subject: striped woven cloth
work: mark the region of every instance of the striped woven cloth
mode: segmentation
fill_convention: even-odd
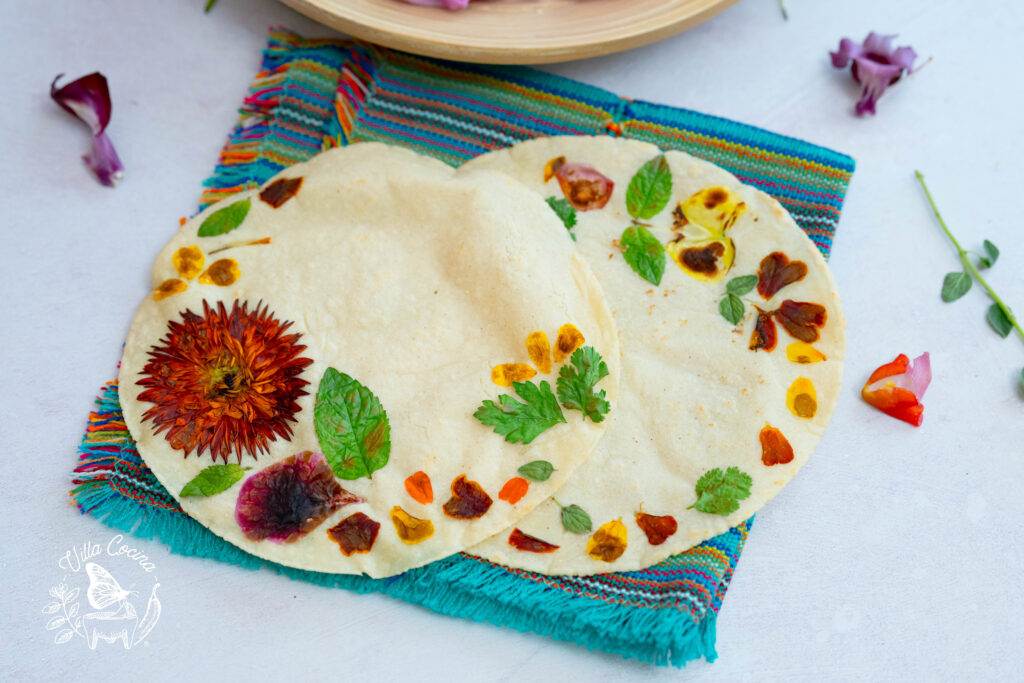
[[[643,140],[710,160],[779,199],[827,257],[854,164],[846,155],[739,123],[662,105],[624,99],[606,91],[528,68],[478,66],[433,60],[348,41],[307,40],[285,30],[273,30],[259,72],[200,201],[203,207],[263,182],[287,166],[309,159],[324,148],[370,140],[405,146],[455,165],[478,154],[533,137],[558,134],[605,134]],[[587,577],[551,577],[503,567],[463,553],[386,580],[300,571],[266,562],[230,545],[187,516],[140,459],[121,415],[116,383],[108,383],[98,399],[81,446],[71,494],[79,508],[111,526],[143,538],[158,538],[177,553],[221,560],[250,568],[268,567],[293,578],[361,592],[382,592],[447,614],[491,622],[662,665],[680,666],[697,657],[715,658],[715,620],[748,532],[751,521],[646,570]]]

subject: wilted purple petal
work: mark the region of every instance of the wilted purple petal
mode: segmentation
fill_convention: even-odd
[[[51,84],[51,97],[58,105],[90,127],[93,137],[92,149],[90,154],[83,156],[84,161],[102,184],[113,187],[123,178],[123,166],[111,142],[104,132],[109,122],[112,107],[106,78],[98,72],[94,72],[78,79],[58,89],[56,84],[64,74],[59,74]]]
[[[269,540],[276,543],[291,543],[319,526],[326,518],[345,505],[364,502],[363,498],[349,492],[340,486],[323,455],[308,450],[273,464],[245,480],[236,502],[235,518],[247,539],[254,541]]]
[[[451,10],[462,9],[468,7],[470,0],[400,0],[403,2],[415,5],[433,7],[443,8]]]
[[[847,38],[841,39],[838,51],[830,53],[832,63],[835,68],[843,68],[852,62],[851,71],[854,79],[863,86],[860,99],[855,106],[857,115],[875,114],[877,101],[889,86],[897,82],[905,71],[910,74],[917,53],[911,48],[906,46],[893,50],[892,41],[896,35],[883,35],[871,32],[860,46]]]

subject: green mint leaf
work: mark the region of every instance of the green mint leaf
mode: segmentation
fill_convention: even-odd
[[[665,270],[667,259],[664,247],[650,232],[645,226],[635,225],[627,228],[623,233],[620,242],[625,249],[624,256],[625,260],[636,273],[652,284],[659,285]]]
[[[595,385],[609,374],[608,368],[599,353],[591,345],[575,350],[567,363],[561,367],[557,384],[557,391],[559,399],[565,408],[579,410],[596,423],[603,421],[611,406],[606,399],[606,392],[602,390],[595,392]]]
[[[994,243],[986,239],[983,243],[984,248],[988,256],[989,265],[994,265],[1001,253]]]
[[[542,460],[537,460],[528,463],[522,466],[517,470],[519,474],[528,479],[535,482],[542,482],[548,480],[555,469],[550,462]]]
[[[518,401],[506,394],[499,396],[499,404],[489,400],[483,401],[481,407],[473,414],[483,424],[495,427],[494,432],[503,436],[507,442],[528,444],[547,429],[557,424],[566,422],[558,402],[547,381],[542,381],[539,386],[528,381],[512,383],[516,394],[526,403]]]
[[[729,294],[740,296],[747,294],[758,284],[758,275],[748,275],[734,278],[728,281],[726,289]]]
[[[572,504],[561,508],[561,521],[565,529],[571,533],[580,534],[584,534],[589,533],[592,529],[592,521],[587,512],[577,505]]]
[[[626,193],[626,204],[629,214],[636,219],[650,219],[660,212],[667,204],[670,198],[672,189],[672,178],[670,169],[664,155],[660,154],[644,164],[631,180]]]
[[[721,300],[719,304],[719,311],[725,319],[736,326],[742,320],[744,313],[744,305],[741,299],[733,293],[729,293],[726,297]]]
[[[972,283],[972,279],[968,273],[961,271],[959,272],[951,272],[946,275],[944,279],[941,295],[944,302],[951,302],[957,300],[967,293],[971,289]]]
[[[567,230],[571,230],[577,224],[577,216],[576,211],[565,198],[557,198],[553,196],[547,198],[546,201],[555,214],[561,219]]]
[[[217,494],[227,490],[244,477],[246,469],[236,464],[208,466],[201,471],[181,489],[179,497],[189,497],[194,496],[205,497]]]
[[[987,315],[987,320],[992,327],[1001,337],[1006,338],[1012,330],[1013,326],[1007,313],[999,303],[993,303],[988,310]]]
[[[207,237],[225,234],[238,228],[247,216],[251,206],[251,199],[246,199],[231,204],[212,213],[203,221],[198,231],[198,236]]]
[[[979,256],[978,261],[978,265],[979,269],[984,269],[989,268],[993,265],[989,258]]]
[[[378,398],[357,380],[329,366],[320,381],[314,405],[314,425],[321,450],[336,475],[341,479],[350,480],[367,477],[387,464],[391,448],[389,419]]]
[[[698,500],[690,507],[709,514],[727,515],[739,509],[739,501],[749,497],[753,478],[736,467],[730,467],[724,472],[719,468],[715,468],[705,473],[698,481],[695,488]]]

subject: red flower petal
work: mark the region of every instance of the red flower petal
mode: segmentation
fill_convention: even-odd
[[[931,380],[930,359],[927,351],[911,363],[906,355],[900,354],[892,362],[882,365],[874,371],[862,389],[862,398],[870,405],[895,418],[906,422],[914,426],[920,426],[923,420],[923,405],[919,402]]]

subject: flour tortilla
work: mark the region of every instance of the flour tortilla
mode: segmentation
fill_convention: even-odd
[[[177,275],[171,257],[182,246],[199,245],[209,262],[229,255],[237,260],[241,278],[226,288],[190,279],[186,290],[157,302],[147,296],[132,322],[118,379],[125,420],[144,460],[189,515],[222,537],[252,554],[289,566],[315,571],[389,576],[457,552],[505,528],[559,488],[591,451],[607,425],[582,420],[579,411],[564,411],[567,423],[553,426],[528,445],[509,443],[472,417],[482,401],[511,391],[491,383],[491,368],[498,363],[529,362],[524,338],[541,329],[554,340],[560,325],[572,322],[604,356],[612,373],[601,384],[615,404],[619,351],[614,323],[594,274],[564,236],[564,228],[540,197],[504,175],[486,171],[458,172],[440,162],[386,145],[365,143],[324,153],[280,173],[277,178],[303,178],[299,193],[275,210],[252,191],[230,198],[187,222],[158,255],[152,274],[153,287]],[[150,350],[187,309],[202,316],[204,302],[230,307],[235,300],[248,302],[250,310],[261,301],[278,321],[290,321],[312,363],[302,371],[308,394],[299,398],[292,438],[271,441],[268,453],[241,457],[247,476],[225,492],[207,497],[179,497],[182,487],[213,461],[209,452],[186,457],[141,417],[153,403],[139,401],[139,380]],[[388,464],[368,477],[338,483],[367,502],[343,506],[309,533],[292,543],[247,540],[235,519],[235,503],[244,482],[265,467],[304,451],[322,452],[314,427],[314,402],[319,382],[329,366],[356,378],[379,398],[390,420],[391,450]],[[381,524],[371,552],[345,557],[326,532],[339,521],[360,511]],[[453,519],[442,512],[454,478],[464,474],[494,500],[488,512],[476,520]],[[497,498],[500,489],[521,465],[534,460],[549,460],[556,468],[549,481],[534,484],[515,506]],[[196,232],[211,212],[247,198],[252,206],[241,227],[219,236],[199,237]],[[400,542],[389,516],[393,505],[434,524],[436,534],[415,546]],[[434,502],[420,505],[407,492],[404,481],[417,470],[430,475]],[[211,255],[218,247],[271,237],[270,243],[237,247]],[[535,380],[554,382],[555,375],[538,375]]]
[[[672,209],[696,192],[719,185],[739,193],[747,208],[727,234],[735,241],[736,259],[725,280],[713,285],[690,277],[669,258],[660,287],[647,282],[630,269],[616,243],[631,220],[624,201],[632,174],[660,152],[651,144],[610,138],[557,137],[530,141],[476,158],[463,168],[501,170],[545,196],[563,197],[556,179],[544,180],[545,163],[556,157],[591,165],[616,183],[610,200],[603,209],[577,212],[577,249],[592,265],[604,289],[620,332],[623,357],[618,405],[594,455],[555,496],[561,505],[579,505],[590,515],[595,529],[618,518],[627,528],[627,549],[613,562],[594,560],[585,551],[590,534],[568,533],[561,524],[559,507],[553,500],[543,504],[516,525],[523,532],[559,546],[555,552],[541,554],[516,550],[508,544],[509,533],[499,534],[469,551],[488,560],[541,573],[578,575],[645,568],[723,532],[752,515],[781,490],[811,455],[828,423],[839,394],[845,338],[843,317],[833,278],[816,247],[775,200],[714,165],[673,150],[665,155],[672,173],[672,196],[665,209],[645,223],[663,245],[672,239]],[[808,265],[807,277],[782,289],[767,303],[754,291],[744,297],[769,311],[785,299],[821,303],[827,310],[827,321],[815,346],[828,360],[799,365],[786,359],[786,347],[794,340],[778,325],[778,345],[772,353],[748,350],[754,319],[750,303],[739,327],[727,322],[717,310],[729,278],[756,273],[762,258],[777,250]],[[695,483],[709,469],[736,466],[753,477],[752,493],[734,513],[723,516],[686,509],[696,501]],[[796,456],[789,464],[763,465],[759,433],[767,423],[783,432]],[[813,381],[819,406],[812,420],[796,417],[786,406],[786,391],[799,376]],[[679,530],[660,545],[652,545],[634,518],[638,512],[675,518]]]

